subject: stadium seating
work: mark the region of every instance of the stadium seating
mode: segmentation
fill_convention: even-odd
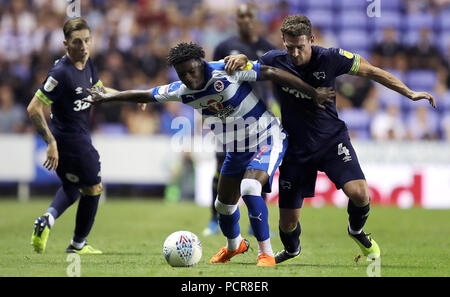
[[[370,137],[370,124],[371,118],[369,114],[365,110],[356,108],[347,108],[339,112],[339,116],[346,124],[351,133],[359,139],[366,139]]]
[[[425,14],[426,13],[418,13],[416,14],[411,14],[406,16],[405,23],[405,30],[418,30],[422,28],[426,28],[433,29],[434,27],[434,20],[433,16],[429,13]]]
[[[376,30],[380,30],[389,27],[391,27],[398,30],[402,28],[402,14],[398,11],[388,11],[382,13],[382,17],[378,18],[372,18],[371,22],[370,23],[372,27],[372,29]]]
[[[366,29],[368,24],[368,19],[366,15],[359,10],[353,10],[347,11],[341,11],[338,15],[336,21],[337,25],[340,30],[355,29]]]
[[[339,46],[346,49],[350,51],[363,50],[368,50],[371,46],[372,42],[370,37],[365,30],[351,29],[353,30],[343,30],[338,33],[338,40]]]
[[[306,14],[310,20],[313,25],[313,26],[317,26],[320,27],[325,30],[334,30],[335,28],[335,23],[334,19],[335,19],[333,11],[329,9],[315,9],[311,10],[307,10]]]
[[[406,73],[405,82],[410,88],[419,89],[429,91],[433,90],[437,82],[437,75],[435,71],[429,70],[423,69],[425,70],[413,70],[409,71]]]
[[[334,1],[336,2],[336,6],[342,11],[343,10],[354,9],[365,10],[369,3],[365,1],[346,0],[341,0],[339,1]]]

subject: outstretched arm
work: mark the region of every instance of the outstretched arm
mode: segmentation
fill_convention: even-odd
[[[416,92],[410,89],[400,80],[390,73],[384,70],[374,66],[369,63],[368,61],[361,57],[361,62],[358,71],[354,74],[362,77],[366,77],[375,81],[401,94],[414,101],[424,99],[428,100],[431,105],[436,108],[435,98],[430,94],[426,92]]]
[[[322,109],[325,109],[324,103],[331,103],[333,102],[332,98],[335,97],[335,91],[330,88],[320,88],[316,89],[308,84],[298,77],[288,72],[278,68],[265,65],[261,65],[260,70],[260,80],[269,80],[279,85],[299,90],[309,96],[313,101],[316,106]],[[223,61],[226,62],[225,69],[229,74],[239,71],[245,70],[248,60],[247,56],[243,54],[227,56]]]
[[[278,68],[270,66],[265,65],[261,65],[260,70],[260,74],[261,80],[270,80],[276,84],[298,90],[304,93],[310,97],[318,108],[325,109],[324,103],[331,103],[333,102],[332,98],[335,97],[335,91],[330,88],[322,88],[316,89],[308,84],[298,77],[288,72]]]
[[[120,102],[141,103],[156,102],[152,94],[152,90],[131,90],[118,92],[104,93],[97,89],[92,88],[87,90],[91,95],[81,100],[88,102],[92,104],[96,104],[110,102]]]

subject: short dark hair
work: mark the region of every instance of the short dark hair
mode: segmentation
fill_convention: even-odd
[[[63,27],[63,29],[65,40],[69,40],[71,38],[72,32],[79,30],[83,30],[86,29],[90,31],[90,27],[89,26],[85,20],[79,17],[75,18],[72,18],[66,21]]]
[[[202,47],[194,43],[190,42],[191,43],[180,43],[170,49],[169,54],[167,57],[167,63],[169,66],[173,66],[182,62],[192,59],[201,59],[205,57],[205,53]]]
[[[294,15],[286,17],[283,22],[280,30],[283,34],[290,35],[296,37],[303,35],[307,35],[305,36],[310,37],[312,36],[312,26],[310,21],[306,16],[299,14],[298,15]]]

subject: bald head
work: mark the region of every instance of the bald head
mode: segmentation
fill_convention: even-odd
[[[258,12],[256,6],[249,4],[240,4],[236,12],[236,19],[238,27],[239,34],[241,38],[246,41],[253,42],[258,39],[257,32],[257,16]]]

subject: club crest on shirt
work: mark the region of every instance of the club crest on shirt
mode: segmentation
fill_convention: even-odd
[[[214,85],[214,89],[218,92],[224,91],[223,90],[225,86],[223,82],[219,80],[215,82]]]
[[[50,92],[58,85],[58,81],[54,78],[51,76],[49,76],[45,84],[44,85],[44,89],[46,92]]]
[[[205,103],[207,104],[200,104],[201,107],[206,108],[210,111],[214,113],[217,113],[223,110],[224,108],[223,104],[221,103],[223,100],[224,99],[221,95],[219,100],[214,99],[210,99]]]

